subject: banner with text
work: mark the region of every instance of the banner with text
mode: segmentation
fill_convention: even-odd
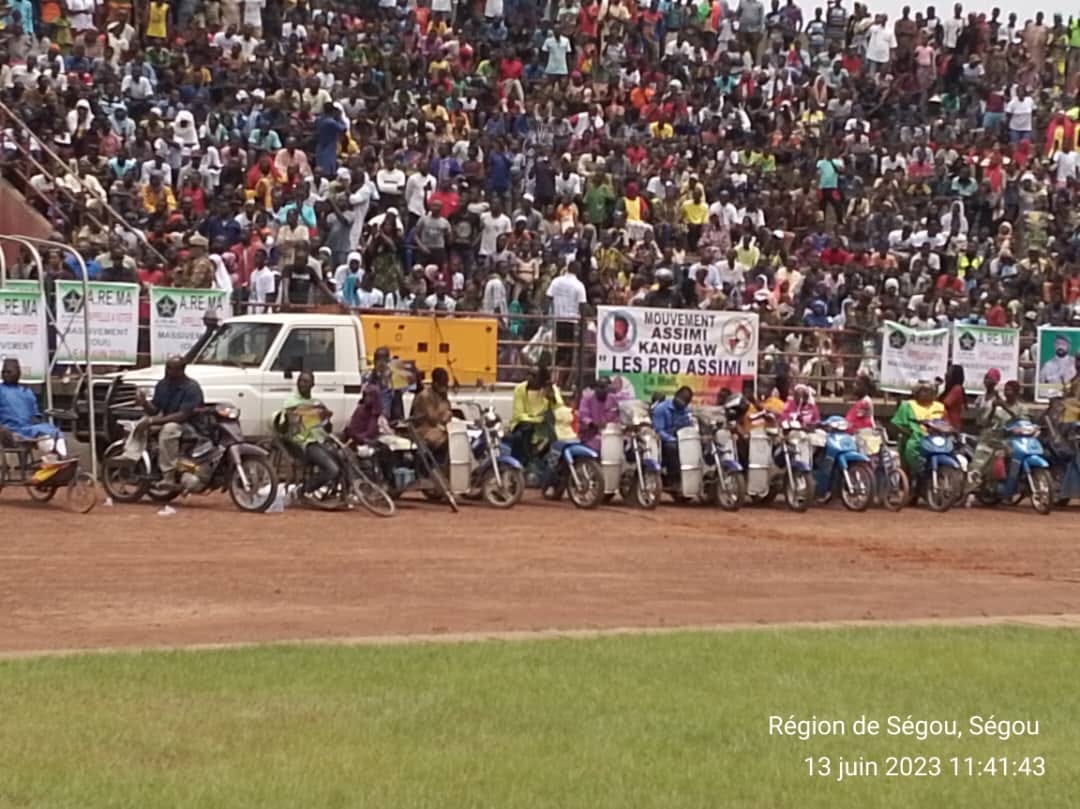
[[[962,367],[964,371],[964,388],[967,393],[980,394],[984,391],[983,380],[989,370],[996,369],[1001,373],[1002,382],[1019,378],[1019,330],[1013,329],[953,323],[952,364]]]
[[[727,388],[734,392],[740,391],[745,380],[756,380],[758,353],[758,316],[750,313],[601,306],[598,310],[597,375],[609,377],[620,396],[648,400],[655,391],[671,396],[682,385],[690,387],[696,396],[711,403],[719,389]]]
[[[909,393],[917,382],[944,379],[949,358],[949,329],[916,330],[888,320],[884,326],[884,336],[881,363],[881,389],[892,392]]]
[[[0,360],[11,358],[18,360],[21,368],[21,381],[27,383],[44,382],[48,361],[48,339],[46,325],[45,303],[38,291],[1,288],[0,293]]]
[[[184,355],[197,341],[205,331],[203,319],[208,310],[215,310],[220,318],[231,317],[231,305],[228,292],[219,290],[160,287],[151,287],[149,291],[150,301],[150,340],[151,362],[155,364],[162,363],[171,355]]]
[[[139,315],[139,286],[135,284],[100,282],[90,282],[88,286],[89,340],[91,362],[110,365],[135,365],[137,358]],[[56,350],[58,362],[82,363],[86,361],[84,315],[83,284],[79,281],[57,281],[55,285],[55,308],[58,334]]]

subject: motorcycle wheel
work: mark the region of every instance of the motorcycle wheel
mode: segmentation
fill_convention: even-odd
[[[604,492],[602,471],[598,462],[592,458],[579,458],[574,461],[574,471],[579,479],[576,484],[568,471],[565,483],[568,495],[575,506],[582,509],[591,509],[599,505]]]
[[[849,488],[846,480],[842,480],[841,491],[841,500],[847,509],[854,512],[866,511],[873,499],[874,491],[874,477],[871,467],[864,463],[858,463],[849,467],[848,472],[852,484]]]
[[[893,469],[883,481],[884,490],[882,494],[882,501],[886,509],[894,512],[899,511],[910,502],[910,483],[905,471],[901,469]]]
[[[644,486],[636,479],[632,482],[631,492],[633,500],[640,508],[647,510],[655,509],[659,502],[662,492],[662,480],[659,472],[648,470],[643,472]]]
[[[396,506],[394,501],[385,490],[363,475],[358,475],[351,480],[350,491],[350,500],[359,504],[376,516],[385,517],[392,517],[396,512]]]
[[[962,470],[952,467],[943,467],[937,472],[938,484],[934,485],[932,476],[927,477],[925,498],[928,506],[933,512],[947,512],[959,499],[963,490],[965,479]]]
[[[101,474],[101,481],[106,493],[114,502],[123,503],[136,502],[149,492],[150,474],[143,466],[142,460],[134,462],[125,460],[120,457],[123,451],[122,446],[108,452],[102,461]]]
[[[798,513],[805,512],[808,508],[814,492],[814,483],[810,472],[794,472],[792,481],[788,482],[785,487],[785,495],[788,508]]]
[[[264,512],[273,502],[276,497],[277,489],[276,473],[268,460],[259,456],[242,457],[240,466],[233,468],[229,477],[228,486],[230,496],[237,508],[249,512]],[[245,489],[240,473],[241,468],[251,487],[249,491]]]
[[[485,502],[495,508],[509,508],[517,504],[522,498],[525,487],[525,482],[523,470],[505,466],[500,466],[500,476],[502,480],[502,487],[498,485],[493,471],[489,470],[481,483],[481,493]]]
[[[728,472],[715,482],[715,502],[722,509],[726,511],[736,511],[742,506],[746,499],[746,480],[744,474],[737,472]]]
[[[1032,505],[1036,512],[1042,515],[1047,515],[1051,512],[1053,501],[1052,482],[1049,470],[1040,468],[1030,470],[1031,486],[1030,497]]]

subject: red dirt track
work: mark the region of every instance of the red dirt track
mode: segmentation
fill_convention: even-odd
[[[408,500],[394,519],[380,520],[361,513],[319,513],[294,509],[278,515],[242,515],[223,499],[192,499],[169,517],[158,517],[154,505],[101,507],[84,517],[30,503],[22,491],[6,490],[0,497],[0,652],[127,646],[134,647],[385,635],[776,622],[1080,613],[1080,508],[1040,518],[1029,509],[959,510],[940,516],[921,509],[851,514],[833,506],[796,516],[781,506],[729,514],[711,508],[664,505],[650,513],[616,505],[587,512],[533,498],[508,513],[469,504],[457,516],[438,505]]]

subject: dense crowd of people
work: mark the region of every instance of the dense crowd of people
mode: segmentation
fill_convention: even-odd
[[[146,2],[19,0],[6,4],[0,74],[1,99],[29,128],[8,117],[2,141],[5,171],[84,258],[95,279],[232,290],[238,303],[304,305],[335,299],[353,308],[493,312],[513,334],[531,329],[516,314],[544,312],[564,319],[606,302],[759,311],[764,322],[875,331],[885,318],[920,327],[960,319],[1024,329],[1080,322],[1080,121],[1080,21],[931,8],[894,20],[840,0],[813,9],[785,4],[611,0],[377,1],[186,0]],[[78,273],[74,263],[50,253],[45,268],[50,280]],[[26,256],[13,273],[33,274]]]

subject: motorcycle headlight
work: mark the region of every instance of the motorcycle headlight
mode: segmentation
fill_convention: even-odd
[[[220,404],[215,407],[215,412],[218,418],[225,420],[238,420],[240,416],[240,411],[238,407],[230,404]]]

